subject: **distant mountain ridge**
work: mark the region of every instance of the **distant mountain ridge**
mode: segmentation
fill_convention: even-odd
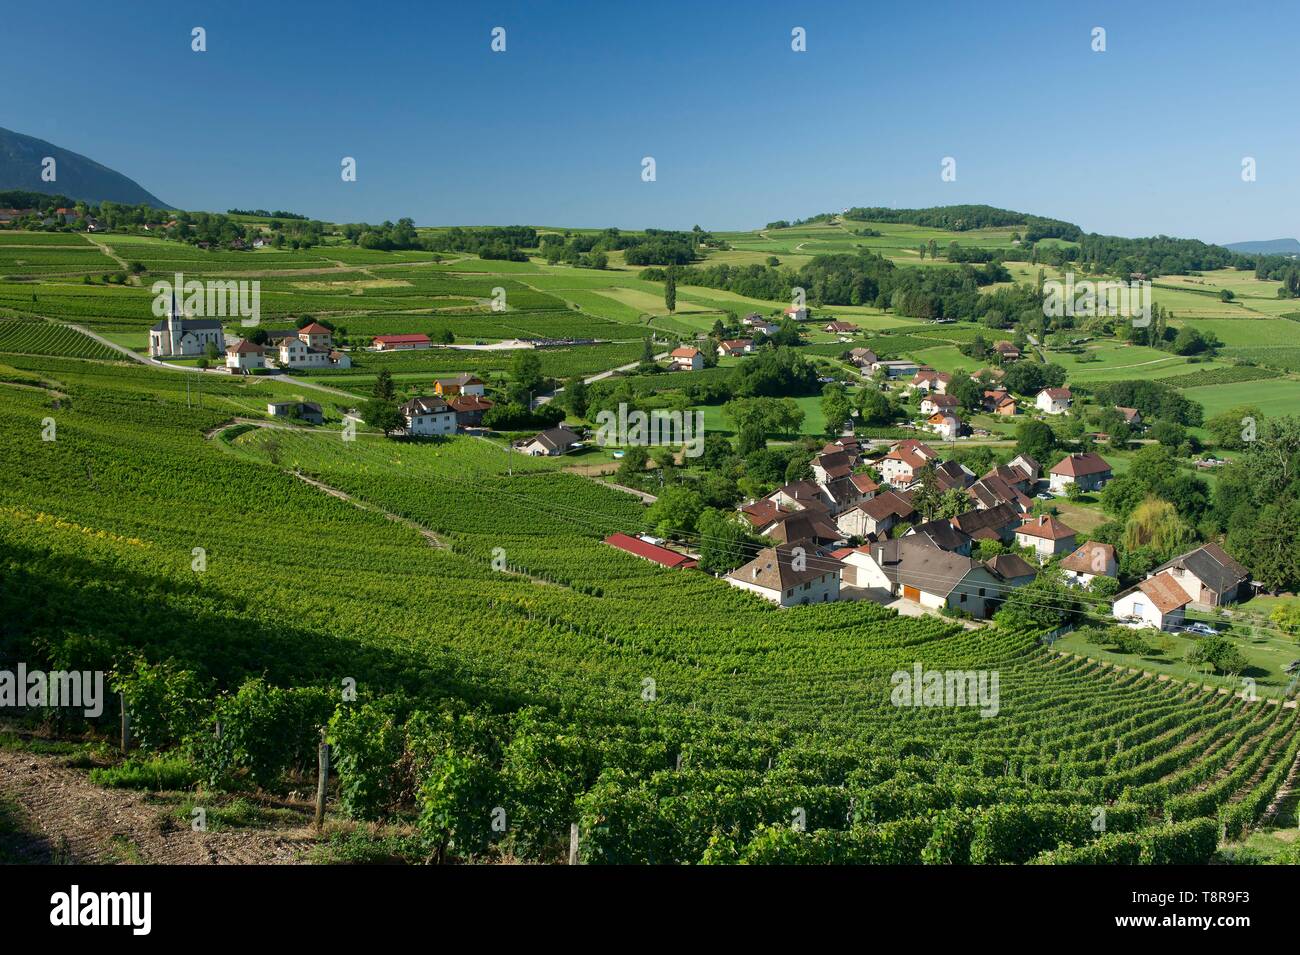
[[[39,139],[0,127],[0,191],[13,189],[65,196],[90,203],[109,201],[133,205],[142,203],[161,209],[176,208],[159,199],[131,179],[87,157]],[[42,163],[45,157],[53,157],[56,162],[56,179],[53,183],[41,180]]]
[[[1300,254],[1300,241],[1295,238],[1281,238],[1283,239],[1246,241],[1242,242],[1225,244],[1224,247],[1233,251],[1250,254],[1295,255]]]

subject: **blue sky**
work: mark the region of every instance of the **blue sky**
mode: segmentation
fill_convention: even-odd
[[[917,206],[979,202],[1063,218],[1092,231],[1124,235],[1170,234],[1223,242],[1300,235],[1300,128],[1292,107],[1300,4],[1001,2],[997,3],[551,2],[505,3],[171,2],[20,4],[10,1],[2,16],[10,41],[0,62],[0,125],[52,141],[118,169],[167,201],[189,208],[276,207],[340,222],[411,216],[420,224],[541,224],[582,226],[746,228],[854,205]],[[358,160],[358,182],[343,183],[338,166],[345,155]],[[193,26],[207,29],[208,52],[189,49]],[[507,52],[490,52],[490,30],[506,28]],[[641,181],[641,157],[656,158],[657,182]],[[807,30],[807,53],[789,48],[794,26]],[[957,159],[956,182],[939,179],[944,156]],[[1106,28],[1107,52],[1089,48],[1094,26]],[[1258,181],[1242,183],[1240,162],[1256,159]]]

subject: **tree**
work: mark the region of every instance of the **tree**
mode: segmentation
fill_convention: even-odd
[[[588,392],[585,380],[580,375],[569,378],[564,390],[566,405],[569,411],[577,418],[584,418],[588,409]]]
[[[1248,665],[1244,656],[1234,644],[1224,637],[1209,636],[1199,639],[1186,655],[1187,662],[1196,667],[1208,666],[1216,673],[1228,675],[1238,674]]]
[[[518,386],[527,391],[537,390],[543,384],[543,378],[540,358],[533,349],[521,349],[516,352],[512,362],[512,379]]]
[[[748,546],[750,535],[733,512],[706,507],[700,515],[697,522],[699,537],[699,567],[703,570],[716,573],[726,573],[745,563],[751,556]]]
[[[1263,419],[1262,413],[1257,407],[1248,405],[1235,407],[1212,417],[1205,422],[1205,428],[1210,434],[1216,447],[1225,450],[1242,450],[1245,446],[1244,435],[1249,434],[1252,422],[1257,423]]]
[[[969,414],[976,414],[983,410],[983,388],[967,375],[962,374],[954,377],[954,380],[948,388],[946,392],[956,398],[961,408]]]
[[[363,404],[360,410],[362,419],[368,424],[379,429],[387,436],[406,427],[406,419],[398,409],[395,401],[378,398],[373,398]]]
[[[674,485],[664,489],[644,515],[646,526],[654,530],[661,537],[680,537],[695,533],[698,519],[703,511],[703,501],[697,492],[683,485]]]
[[[1124,551],[1131,551],[1147,548],[1167,559],[1190,545],[1195,539],[1194,529],[1179,516],[1172,503],[1150,496],[1133,510],[1125,523],[1121,541]]]
[[[670,267],[665,276],[664,296],[666,308],[670,313],[675,312],[676,300],[676,270]]]
[[[859,416],[862,423],[867,426],[883,426],[889,424],[893,417],[893,407],[883,392],[871,387],[862,388],[860,393]]]
[[[933,466],[927,463],[919,472],[919,482],[912,490],[912,505],[925,522],[931,520],[940,507],[942,495],[938,485]]]
[[[840,383],[828,383],[822,391],[821,409],[825,419],[827,433],[833,435],[841,433],[846,423],[850,420],[852,409],[852,402],[845,388]]]
[[[1046,462],[1056,446],[1055,434],[1048,424],[1036,420],[1028,419],[1018,424],[1016,432],[1016,450],[1018,454],[1028,455],[1040,461]]]
[[[381,369],[376,378],[372,392],[372,396],[377,400],[392,402],[395,398],[395,389],[391,373],[388,369]]]
[[[1008,629],[1032,628],[1038,630],[1048,630],[1057,628],[1077,620],[1082,611],[1082,606],[1074,590],[1060,581],[1054,573],[1042,572],[1030,583],[1012,591],[994,618],[999,625]]]
[[[625,448],[616,475],[619,482],[625,484],[633,484],[636,478],[644,473],[649,457],[648,449],[638,444]]]
[[[973,509],[973,505],[971,499],[964,490],[953,488],[943,493],[938,504],[936,516],[945,519],[950,519]]]

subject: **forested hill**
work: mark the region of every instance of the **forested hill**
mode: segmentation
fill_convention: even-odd
[[[129,178],[89,158],[42,140],[0,127],[0,190],[21,190],[53,195],[58,194],[89,203],[108,201],[131,205],[145,204],[161,209],[172,208]],[[55,160],[55,182],[42,180],[43,163],[47,156]]]
[[[1055,238],[1076,241],[1084,234],[1077,225],[1059,220],[983,205],[956,205],[916,209],[895,209],[879,207],[854,207],[844,212],[845,217],[856,220],[910,224],[959,232],[975,229],[1025,226],[1024,240],[1030,242],[1043,238]]]

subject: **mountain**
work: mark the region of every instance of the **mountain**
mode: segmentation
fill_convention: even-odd
[[[33,137],[0,128],[0,191],[13,189],[68,196],[73,199],[94,203],[107,200],[127,204],[146,204],[161,209],[175,208],[148,192],[133,180],[86,157]],[[40,179],[44,157],[53,157],[56,161],[56,182],[46,182]]]
[[[1295,238],[1281,238],[1283,239],[1249,241],[1227,244],[1223,247],[1233,251],[1250,254],[1268,254],[1295,255],[1300,254],[1300,241]]]

